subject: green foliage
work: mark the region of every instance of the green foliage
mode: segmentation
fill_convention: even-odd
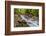
[[[14,10],[16,14],[33,14],[34,16],[38,16],[39,10],[37,9],[16,9]]]
[[[32,9],[26,9],[26,13],[25,11],[26,14],[30,14]]]
[[[38,16],[39,12],[39,10],[37,9],[32,9],[32,12],[31,12],[34,16]]]
[[[27,10],[23,9],[15,9],[15,13],[18,14],[25,14],[25,11]]]

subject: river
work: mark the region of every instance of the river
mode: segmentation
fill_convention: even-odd
[[[38,26],[39,22],[38,19],[37,19],[33,21],[32,22],[32,18],[29,19],[28,15],[27,17],[23,15],[21,15],[19,16],[23,19],[21,20],[24,20],[28,23],[26,24],[30,26],[28,27],[38,27],[39,25]],[[27,18],[28,18],[28,19],[27,20]]]

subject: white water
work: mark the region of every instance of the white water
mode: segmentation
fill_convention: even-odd
[[[32,18],[28,19],[24,17],[26,16],[22,15],[21,15],[19,16],[23,19],[21,20],[25,20],[27,23],[27,25],[31,26],[29,27],[34,26],[38,26],[38,21],[37,20],[33,21],[32,22]]]

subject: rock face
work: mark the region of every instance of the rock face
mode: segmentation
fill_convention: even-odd
[[[20,24],[19,23],[18,21],[22,22],[20,21],[22,21],[20,16],[16,14],[15,14],[14,18],[14,22],[15,26]]]
[[[15,14],[14,19],[14,26],[17,27],[24,27],[28,26],[26,22],[24,21],[26,20],[22,20],[22,17],[21,19],[20,15]]]

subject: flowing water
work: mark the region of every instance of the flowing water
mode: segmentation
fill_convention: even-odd
[[[32,20],[32,18],[29,18],[27,15],[27,17],[23,15],[21,15],[19,16],[23,19],[21,20],[25,20],[27,22],[27,26],[28,25],[31,27],[37,27],[39,23],[38,19],[36,20]]]

